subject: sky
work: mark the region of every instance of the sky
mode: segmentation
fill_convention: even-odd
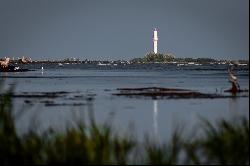
[[[153,29],[157,27],[159,36],[158,47],[158,52],[163,53],[171,53],[180,58],[184,57],[201,58],[230,59],[249,59],[249,0],[0,0],[0,57],[19,57],[23,56],[38,60],[43,59],[62,59],[71,57],[94,60],[114,60],[121,59],[128,60],[133,58],[142,57],[147,53],[153,51],[153,45],[152,41]]]

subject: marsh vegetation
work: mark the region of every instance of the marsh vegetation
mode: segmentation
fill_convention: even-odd
[[[69,128],[62,132],[56,131],[52,129],[42,133],[38,133],[32,130],[22,135],[18,135],[15,124],[16,117],[13,112],[11,93],[12,94],[11,90],[1,94],[0,99],[0,157],[1,165],[17,164],[110,164],[249,164],[249,119],[245,117],[237,117],[232,121],[222,119],[217,125],[213,125],[209,122],[205,120],[201,120],[201,124],[202,134],[196,136],[190,137],[183,135],[182,130],[177,130],[172,134],[171,139],[160,143],[150,139],[146,139],[143,141],[139,141],[134,137],[129,134],[125,135],[117,134],[112,126],[108,124],[99,125],[96,123],[92,113],[89,109],[89,125],[82,123],[78,123],[76,127]]]

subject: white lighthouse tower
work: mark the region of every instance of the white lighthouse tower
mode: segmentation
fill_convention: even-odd
[[[154,49],[154,53],[157,54],[157,50],[158,38],[157,30],[155,27],[154,31],[153,44]]]

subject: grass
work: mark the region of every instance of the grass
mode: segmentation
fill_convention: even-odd
[[[142,144],[135,139],[127,136],[119,136],[114,133],[111,126],[105,125],[97,125],[94,120],[94,117],[90,117],[92,123],[88,127],[84,124],[80,124],[75,128],[71,128],[61,133],[51,130],[39,135],[31,130],[26,135],[18,136],[15,127],[15,120],[13,116],[12,101],[10,95],[12,91],[8,91],[0,96],[0,165],[21,164],[169,164],[173,165],[178,164],[249,164],[249,120],[245,117],[237,118],[237,121],[231,121],[221,120],[217,125],[213,125],[207,121],[203,119],[203,134],[191,139],[183,138],[181,132],[175,131],[169,141],[159,144],[145,140]]]

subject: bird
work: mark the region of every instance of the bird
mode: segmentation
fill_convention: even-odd
[[[228,68],[229,80],[232,84],[232,88],[230,90],[226,90],[231,92],[233,93],[236,93],[240,91],[240,87],[238,81],[237,82],[237,77],[233,75],[232,69],[233,71],[233,66]],[[233,64],[236,66],[237,66],[237,64]]]

